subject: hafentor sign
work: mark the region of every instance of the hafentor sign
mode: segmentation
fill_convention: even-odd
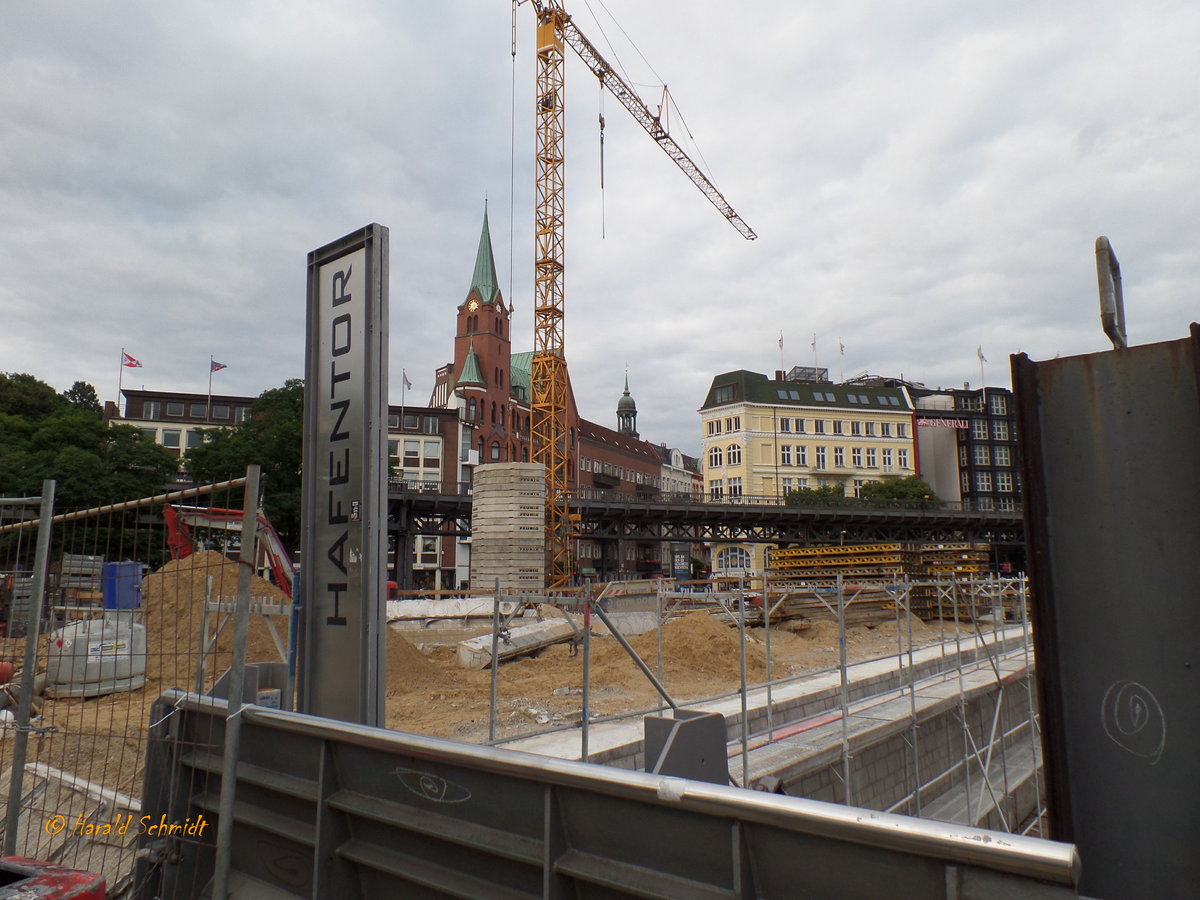
[[[303,712],[370,725],[384,725],[386,537],[386,478],[388,229],[373,224],[309,253],[308,267],[304,434],[301,599],[304,611],[297,707]]]

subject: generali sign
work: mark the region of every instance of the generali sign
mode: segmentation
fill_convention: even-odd
[[[970,429],[970,424],[969,420],[963,419],[939,418],[917,418],[916,423],[918,427],[940,427],[962,429]]]

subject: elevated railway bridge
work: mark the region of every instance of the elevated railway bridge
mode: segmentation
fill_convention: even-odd
[[[773,496],[705,496],[599,491],[572,499],[572,512],[580,517],[574,524],[579,537],[596,541],[786,543],[828,545],[892,541],[943,542],[987,542],[993,546],[994,562],[1015,561],[1023,568],[1024,526],[1021,511],[980,510],[962,502],[928,501],[865,501],[842,497],[820,505],[790,505]],[[398,559],[412,560],[412,541],[419,535],[466,536],[471,533],[471,495],[469,485],[446,483],[407,484],[395,481],[389,488],[388,529],[396,541]],[[408,572],[396,572],[402,585]]]

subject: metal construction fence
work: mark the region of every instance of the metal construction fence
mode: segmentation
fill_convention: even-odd
[[[41,497],[0,500],[0,627],[0,706],[0,802],[4,802],[3,849],[6,856],[16,854],[105,875],[109,897],[129,894],[138,837],[166,825],[140,804],[152,705],[161,692],[174,688],[203,693],[212,692],[235,660],[235,605],[242,587],[250,612],[244,646],[250,659],[285,663],[292,624],[288,591],[263,577],[252,550],[258,542],[240,540],[243,522],[255,523],[257,492],[238,480],[84,510],[54,512],[54,483],[48,481]],[[288,694],[286,682],[273,690],[277,704]],[[251,552],[250,566],[238,561],[244,547]]]
[[[184,839],[215,862],[215,871],[189,870],[176,876],[195,880],[184,891],[190,897],[227,878],[236,780],[218,777],[237,760],[240,718],[233,716],[205,737],[193,728],[186,751],[213,771],[212,787],[200,806],[215,816],[172,819],[170,810],[147,808],[143,785],[169,783],[174,761],[147,753],[148,740],[166,727],[151,707],[171,689],[273,706],[290,708],[296,619],[289,581],[269,564],[272,531],[259,512],[257,469],[241,479],[84,510],[55,511],[53,481],[36,497],[0,499],[0,792],[3,851],[104,874],[110,897],[154,895],[154,886],[136,882],[156,865],[134,866]],[[754,780],[746,748],[787,723],[770,698],[787,678],[772,670],[771,627],[795,616],[822,616],[836,624],[841,648],[856,614],[869,607],[873,621],[895,627],[897,669],[911,670],[912,645],[905,638],[917,613],[945,624],[941,638],[1026,623],[1026,585],[1022,579],[974,579],[879,586],[808,586],[773,582],[680,587],[664,581],[594,587],[541,598],[498,594],[482,600],[488,611],[481,630],[491,686],[478,742],[498,744],[547,730],[537,722],[497,735],[501,704],[526,695],[519,675],[501,666],[520,610],[537,618],[539,603],[582,613],[618,638],[632,618],[642,618],[640,652],[620,641],[661,696],[631,718],[675,707],[673,673],[663,652],[663,629],[671,619],[702,608],[731,627],[745,656],[746,641],[766,640],[766,677],[743,674],[731,690],[742,698],[742,714],[730,718],[731,761],[740,740],[744,764],[739,785]],[[1034,738],[1035,712],[1030,701],[1028,725],[1014,725],[996,701],[989,735],[960,706],[962,733],[959,783],[977,806],[996,791],[988,780],[993,749],[1002,756],[1013,733],[1027,743]],[[583,670],[578,715],[560,729],[575,730],[587,761],[589,730],[610,719],[589,705],[590,626],[577,631],[572,663]],[[839,766],[845,780],[838,802],[864,803],[847,743]],[[914,767],[907,798],[892,809],[920,812],[924,775]],[[745,712],[746,697],[756,691],[767,695],[765,729]],[[907,740],[914,760],[920,747],[915,724]],[[844,655],[834,668],[844,679],[850,663]],[[842,718],[850,716],[849,698],[842,696]]]

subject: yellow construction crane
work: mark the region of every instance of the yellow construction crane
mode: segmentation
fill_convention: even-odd
[[[532,459],[546,468],[546,521],[547,587],[562,587],[570,578],[571,515],[569,505],[567,397],[568,383],[564,344],[564,45],[570,46],[602,83],[712,203],[748,241],[757,236],[668,133],[661,120],[607,62],[573,22],[559,0],[530,0],[537,15],[536,50],[535,284],[535,343],[531,374]],[[514,0],[514,8],[524,0]]]

